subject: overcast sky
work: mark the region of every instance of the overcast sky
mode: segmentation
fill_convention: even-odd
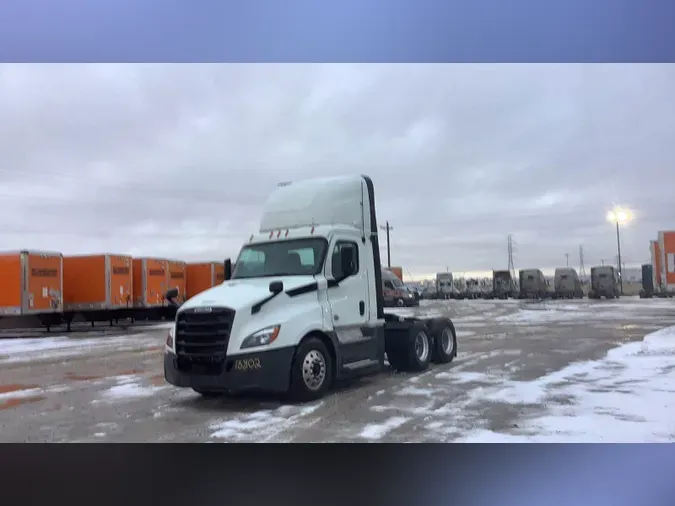
[[[562,266],[569,252],[571,266],[579,267],[578,248],[583,243],[586,267],[616,258],[616,235],[604,215],[616,202],[634,209],[636,218],[622,233],[622,254],[627,265],[649,262],[648,243],[660,229],[675,229],[675,65],[81,65],[0,65],[0,250],[39,249],[71,253],[114,252],[192,260],[217,259],[236,255],[242,242],[256,229],[262,203],[277,182],[310,176],[365,173],[374,179],[379,220],[392,222],[392,261],[416,276],[447,270],[463,272],[507,267],[507,235],[514,234],[516,268]]]

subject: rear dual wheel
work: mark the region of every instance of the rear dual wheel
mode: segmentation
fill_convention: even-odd
[[[428,322],[418,321],[412,324],[405,337],[387,347],[387,355],[391,366],[394,370],[409,372],[420,372],[427,369],[432,361],[438,363],[450,363],[457,354],[457,345],[455,329],[450,320],[443,318],[438,318]]]

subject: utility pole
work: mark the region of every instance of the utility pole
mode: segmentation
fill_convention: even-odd
[[[390,240],[390,231],[393,230],[393,226],[392,228],[387,220],[385,224],[387,225],[379,227],[383,230],[386,230],[386,234],[387,254],[387,260],[388,268],[391,268],[391,261]]]
[[[566,267],[570,268],[569,267],[569,253],[565,253],[566,263]]]

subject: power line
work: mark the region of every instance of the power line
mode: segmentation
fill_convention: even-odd
[[[516,273],[514,263],[514,249],[513,236],[509,234],[507,239],[508,247],[508,270],[511,275],[511,285],[512,290],[515,290],[515,285]]]
[[[584,261],[584,250],[582,245],[579,245],[579,257],[580,265],[579,276],[584,279],[586,275]]]

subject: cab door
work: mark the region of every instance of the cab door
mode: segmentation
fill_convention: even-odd
[[[376,359],[378,350],[375,334],[367,327],[369,311],[368,304],[368,275],[366,265],[365,252],[362,247],[356,240],[346,239],[341,239],[334,242],[331,248],[326,268],[326,276],[329,281],[328,296],[333,327],[340,347],[341,367],[370,359]],[[341,255],[351,253],[355,273],[343,279],[343,272],[341,262]],[[338,284],[333,284],[332,280],[338,280]]]

